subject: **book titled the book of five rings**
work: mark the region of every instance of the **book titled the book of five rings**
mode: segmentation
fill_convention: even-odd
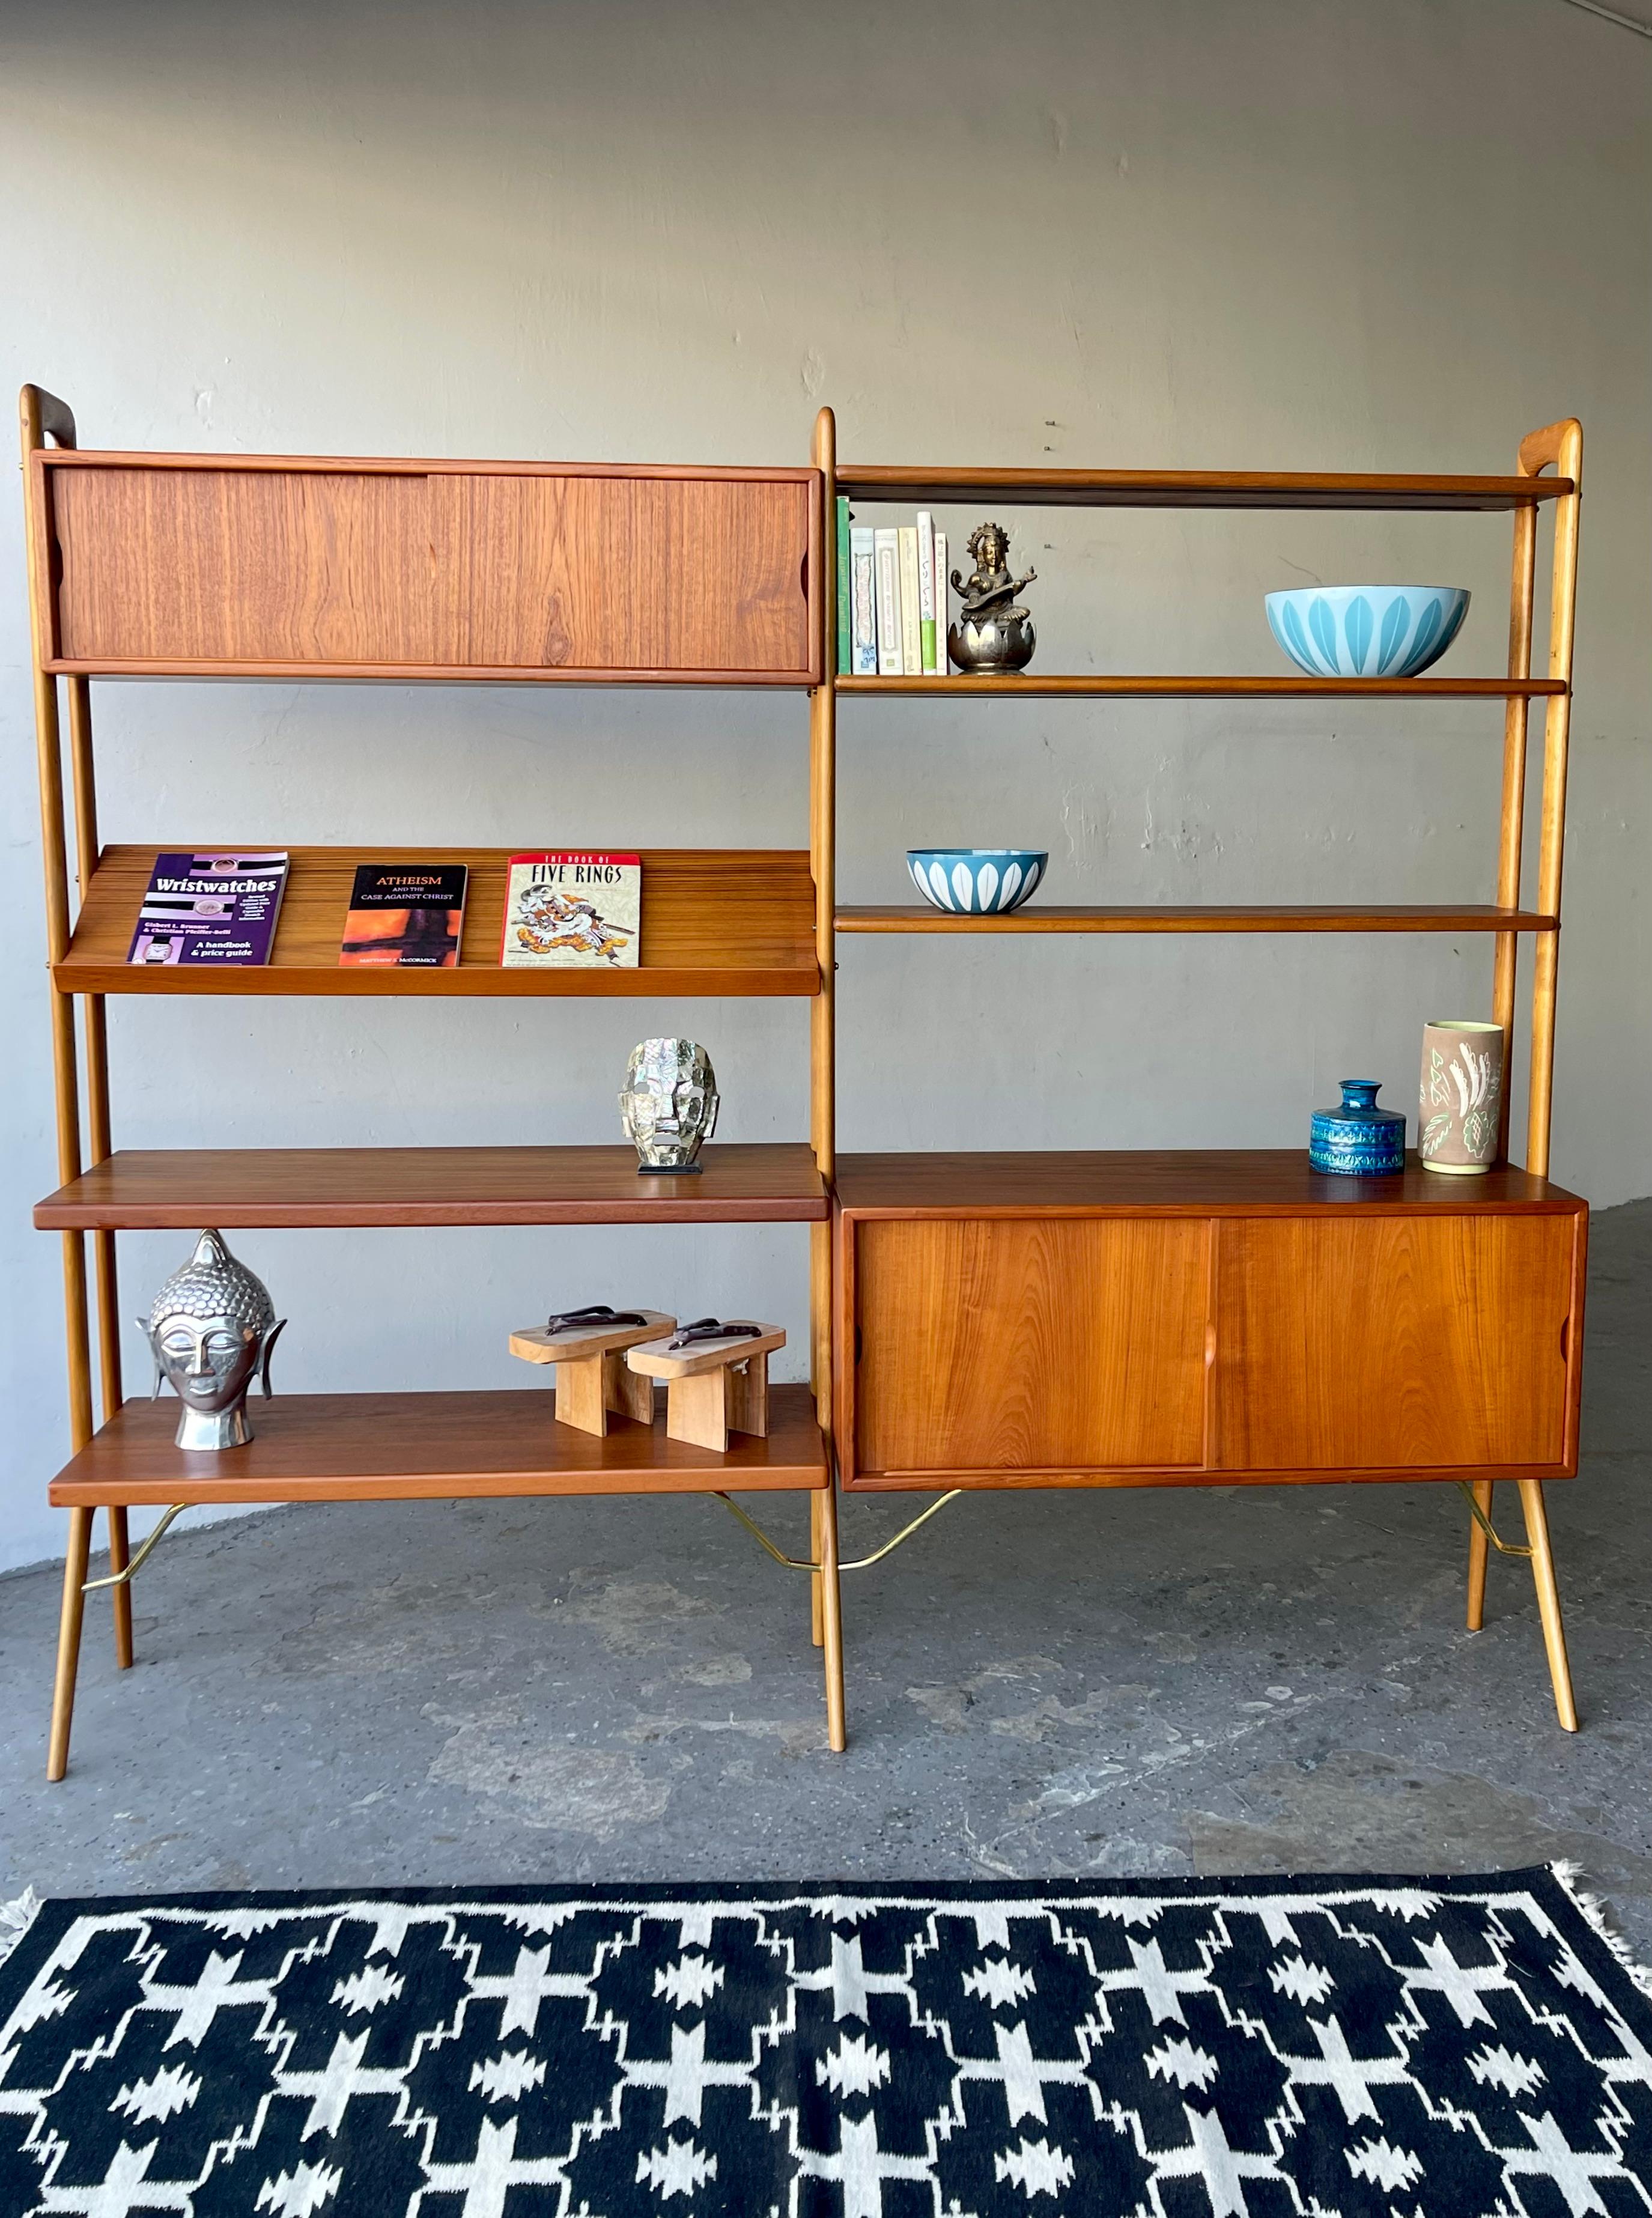
[[[641,865],[638,854],[566,851],[513,855],[508,864],[500,961],[502,967],[621,968],[639,966]]]

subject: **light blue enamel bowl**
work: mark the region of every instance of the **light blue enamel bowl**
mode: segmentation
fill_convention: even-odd
[[[1308,675],[1331,678],[1404,678],[1420,674],[1442,656],[1459,631],[1471,596],[1461,587],[1365,585],[1287,589],[1265,595],[1266,618],[1278,647]]]
[[[907,863],[913,883],[924,898],[938,909],[956,914],[1006,914],[1022,905],[1043,878],[1048,862],[1048,852],[999,849],[908,850]]]

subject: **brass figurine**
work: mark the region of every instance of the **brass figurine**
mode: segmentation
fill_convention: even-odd
[[[1030,661],[1036,646],[1036,633],[1028,610],[1015,604],[1015,597],[1037,577],[1035,569],[1017,579],[1009,568],[1009,533],[1000,525],[989,520],[977,528],[967,542],[976,566],[967,581],[953,570],[950,583],[962,598],[961,616],[949,628],[947,643],[952,661],[967,673],[1000,674],[1017,673]]]
[[[269,1361],[274,1345],[286,1321],[276,1319],[269,1293],[257,1275],[232,1256],[217,1230],[203,1230],[191,1256],[158,1290],[147,1318],[138,1319],[149,1340],[155,1363],[153,1398],[159,1399],[164,1379],[170,1381],[183,1406],[175,1440],[183,1450],[214,1451],[244,1445],[254,1436],[244,1404],[253,1378],[261,1375],[263,1395],[270,1397]]]

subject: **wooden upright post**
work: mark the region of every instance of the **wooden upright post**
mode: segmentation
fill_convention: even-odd
[[[67,406],[37,387],[25,384],[20,394],[20,431],[25,486],[26,528],[48,966],[60,963],[68,949],[70,927],[67,841],[58,692],[55,679],[45,667],[53,653],[53,593],[44,500],[36,497],[34,455],[50,437],[65,447],[75,445],[75,423]],[[83,1610],[81,1589],[90,1533],[90,1511],[72,1511],[48,1757],[48,1779],[60,1779],[66,1767]],[[94,1428],[84,1237],[71,1230],[62,1234],[71,1447],[77,1453],[89,1442]],[[52,986],[50,993],[59,1183],[67,1185],[80,1174],[82,1165],[78,1083],[72,1000]]]
[[[811,460],[821,474],[823,586],[820,599],[822,627],[821,683],[810,696],[811,868],[814,888],[820,990],[811,1003],[811,1137],[818,1169],[829,1188],[835,1172],[835,688],[837,636],[835,420],[831,408],[821,408],[815,421]],[[812,1496],[811,1558],[822,1568],[810,1578],[813,1638],[823,1650],[831,1747],[838,1751],[845,1746],[845,1702],[839,1621],[835,1502]],[[818,1418],[827,1445],[828,1488],[835,1487],[835,1460],[832,1452],[832,1306],[831,1226],[816,1222],[811,1232],[812,1377]]]

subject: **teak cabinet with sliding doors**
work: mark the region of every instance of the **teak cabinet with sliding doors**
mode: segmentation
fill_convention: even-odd
[[[1547,1180],[1581,452],[1575,423],[1531,435],[1510,476],[1356,476],[838,466],[832,412],[820,412],[808,468],[739,469],[84,453],[64,404],[27,387],[22,400],[60,1181],[34,1219],[63,1236],[71,1458],[51,1488],[71,1517],[48,1772],[65,1769],[94,1512],[107,1511],[119,1661],[131,1661],[129,1506],[602,1492],[803,1490],[811,1502],[810,1583],[832,1747],[845,1744],[834,1477],[847,1490],[1451,1478],[1471,1493],[1469,1619],[1480,1622],[1495,1481],[1518,1481],[1561,1722],[1575,1725],[1541,1486],[1576,1469],[1586,1206]],[[504,971],[497,962],[505,854],[444,849],[473,873],[459,967],[450,971],[339,969],[337,951],[355,863],[406,851],[393,821],[354,828],[374,845],[296,849],[271,963],[232,972],[155,970],[124,959],[155,847],[100,840],[90,681],[110,677],[420,679],[762,687],[808,693],[808,848],[774,852],[689,848],[645,854],[640,967],[629,972]],[[951,932],[1447,932],[1482,936],[1491,1005],[1513,1048],[1519,941],[1533,945],[1526,1162],[1476,1179],[1334,1180],[1310,1174],[1303,1152],[838,1155],[834,1032],[839,935],[909,933],[914,978],[938,957],[927,936]],[[835,903],[838,705],[875,717],[925,691],[983,716],[996,696],[1340,698],[1482,698],[1505,704],[1501,807],[1480,901],[1346,908],[1026,908],[1002,919]],[[282,1396],[260,1408],[252,1444],[217,1458],[176,1451],[171,1407],[124,1399],[115,1239],[121,1229],[756,1222],[809,1225],[813,1387],[776,1390],[768,1437],[737,1436],[721,1455],[620,1419],[603,1440],[557,1424],[544,1390]],[[1493,511],[1513,519],[1507,672],[1365,682],[1274,675],[855,678],[835,669],[834,504],[855,501]],[[114,1147],[105,999],[121,994],[787,996],[808,1004],[812,1103],[808,1139],[708,1148],[697,1179],[640,1178],[625,1146],[131,1151]],[[1535,903],[1521,903],[1528,714],[1545,710]],[[1554,514],[1547,674],[1531,675],[1539,512]],[[233,825],[251,846],[282,846],[282,827]],[[167,846],[186,849],[217,827],[182,822]]]

